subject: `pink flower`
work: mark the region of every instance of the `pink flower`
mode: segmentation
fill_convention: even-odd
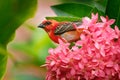
[[[103,21],[98,21],[98,14],[94,15],[95,14],[92,14],[92,18],[84,17],[82,21],[83,22],[81,26],[77,27],[80,28],[84,28],[83,32],[80,36],[80,40],[76,42],[74,46],[71,48],[69,48],[70,43],[63,43],[60,39],[59,41],[60,43],[58,47],[54,49],[50,49],[49,51],[50,55],[46,58],[46,62],[47,70],[48,70],[46,80],[120,80],[120,31],[116,25],[114,30],[111,26],[115,21],[114,19],[110,19],[109,21],[108,17],[101,17],[101,20]]]

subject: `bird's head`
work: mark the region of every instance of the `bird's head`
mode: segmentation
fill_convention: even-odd
[[[53,20],[45,20],[37,27],[45,29],[47,32],[51,30],[53,30],[57,27],[58,23],[57,21]]]

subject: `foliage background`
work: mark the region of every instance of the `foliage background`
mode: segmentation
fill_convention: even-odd
[[[45,79],[46,69],[44,68],[40,68],[40,65],[44,64],[45,60],[45,58],[48,54],[48,49],[52,47],[53,49],[56,45],[49,38],[45,31],[36,27],[45,19],[46,16],[56,16],[69,16],[73,17],[69,19],[65,17],[47,17],[47,19],[54,19],[62,21],[65,19],[70,21],[76,19],[81,18],[84,16],[89,16],[93,12],[97,12],[101,15],[105,15],[106,14],[111,18],[115,18],[117,23],[115,24],[120,25],[119,21],[120,19],[120,5],[117,3],[120,3],[120,0],[116,0],[116,2],[113,0],[33,0],[33,2],[28,0],[1,0],[0,3],[0,8],[1,14],[0,18],[1,22],[0,26],[1,28],[0,35],[2,35],[0,39],[0,78],[1,78],[5,70],[6,69],[6,73],[3,79],[4,80],[43,80]],[[72,2],[72,4],[66,4],[58,5],[56,4],[64,3],[68,3]],[[73,6],[75,7],[74,11],[69,9],[74,7]],[[7,62],[7,70],[5,67]],[[6,44],[10,41],[11,41],[8,45]],[[109,1],[108,4],[107,6],[107,1]],[[117,13],[115,13],[111,12],[113,11]],[[6,48],[7,50],[9,52],[6,52]],[[78,4],[78,3],[82,3],[83,4]],[[77,2],[77,4],[74,3]],[[87,5],[82,5],[85,4]],[[52,6],[51,8],[49,7]]]
[[[7,66],[6,72],[3,80],[44,80],[45,75],[46,71],[44,68],[40,68],[40,65],[44,63],[45,59],[45,57],[48,53],[48,48],[53,47],[54,47],[54,45],[50,40],[47,35],[42,29],[38,29],[37,27],[41,22],[44,18],[46,16],[55,16],[55,15],[50,8],[50,6],[56,3],[59,3],[54,0],[48,1],[50,0],[34,0],[32,1],[37,1],[37,3],[33,3],[33,5],[31,5],[31,8],[35,8],[36,6],[36,9],[32,10],[33,11],[27,13],[27,15],[33,14],[33,12],[35,12],[34,16],[32,16],[23,23],[19,27],[16,31],[13,37],[14,37],[14,40],[8,44],[7,48],[9,53],[8,57]],[[21,5],[22,7],[24,2],[28,7],[28,2],[30,2],[29,0],[25,2],[24,0],[21,0]],[[7,1],[11,1],[15,3],[16,1],[20,1],[18,0],[9,0]],[[15,9],[15,5],[19,5],[17,4],[15,4],[14,7]],[[26,8],[24,7],[23,7],[24,9]],[[23,11],[22,13],[24,14]],[[47,13],[50,12],[49,14]],[[7,13],[9,13],[8,11]],[[8,3],[9,5],[9,2]],[[16,11],[15,12],[16,14]]]

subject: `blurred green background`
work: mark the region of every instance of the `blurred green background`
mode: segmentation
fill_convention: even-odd
[[[50,40],[48,36],[43,29],[38,29],[37,27],[41,22],[41,21],[45,19],[46,16],[55,16],[55,15],[51,9],[50,10],[50,6],[61,2],[54,0],[37,0],[37,4],[35,3],[33,3],[35,1],[33,0],[32,4],[31,6],[30,6],[32,10],[27,15],[33,14],[32,13],[34,12],[35,14],[27,20],[15,31],[14,38],[8,45],[7,47],[9,54],[8,56],[7,69],[3,80],[44,80],[46,72],[46,69],[44,68],[40,68],[40,64],[41,65],[45,63],[45,59],[48,54],[48,49],[50,48],[54,48],[55,46],[55,44]],[[23,3],[24,2],[27,7],[29,4],[29,0],[26,0],[26,2],[23,0],[21,0],[21,2],[18,0],[19,3],[16,4],[17,0],[10,0],[11,1],[15,4],[13,4],[14,8],[16,8],[18,7],[16,6],[20,4],[24,9],[25,7]],[[9,6],[10,3],[9,0],[5,2]],[[15,12],[15,14],[20,10],[15,10],[13,13]],[[34,9],[35,5],[37,8],[38,9]],[[9,12],[8,14],[10,14]],[[33,12],[32,11],[33,9]]]
[[[3,79],[4,80],[45,80],[46,69],[44,68],[40,68],[40,64],[41,65],[45,63],[45,59],[48,54],[48,50],[49,48],[53,48],[56,46],[49,38],[45,31],[41,29],[38,29],[37,26],[44,20],[46,16],[56,16],[54,12],[51,10],[50,6],[62,3],[73,2],[77,2],[84,3],[88,4],[92,6],[95,6],[103,11],[105,11],[106,2],[107,0],[69,0],[37,0],[37,3],[32,3],[32,5],[28,4],[29,0],[25,2],[23,1],[25,0],[18,0],[18,4],[12,4],[11,5],[13,5],[15,9],[13,13],[11,10],[6,11],[5,11],[1,14],[4,14],[4,12],[9,15],[12,14],[12,16],[6,20],[11,20],[11,19],[13,15],[16,16],[17,12],[18,13],[22,15],[15,17],[15,21],[14,19],[12,25],[16,25],[20,26],[15,32],[15,34],[10,34],[16,37],[8,44],[7,48],[9,53],[8,56],[7,68],[6,73]],[[19,8],[24,11],[25,5],[29,5],[31,8],[30,12],[27,12],[26,16],[32,14],[32,9],[35,14],[31,19],[31,17],[27,20],[26,20],[23,18],[20,17],[24,15],[24,14],[19,13],[19,10],[18,5],[22,7]],[[0,2],[4,2],[9,6],[10,4],[11,2],[16,3],[17,0],[8,0],[6,1],[2,1]],[[14,21],[19,22],[23,25],[14,24]],[[36,12],[34,8],[36,6],[37,8]],[[3,8],[2,5],[0,5],[0,8]],[[21,18],[21,20],[16,20],[19,18]],[[7,5],[5,8],[7,9]],[[10,33],[6,33],[6,35],[8,34]],[[7,44],[6,42],[3,43]],[[3,16],[6,17],[8,16]],[[16,28],[13,30],[14,31]],[[10,25],[12,24],[8,24]],[[3,39],[2,41],[4,41]],[[10,12],[11,11],[11,14]],[[22,22],[25,22],[23,23]]]

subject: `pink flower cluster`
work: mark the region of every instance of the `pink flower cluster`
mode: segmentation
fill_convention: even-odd
[[[100,17],[102,21],[98,21],[98,14],[94,15],[95,14],[92,14],[92,18],[84,17],[82,20],[82,25],[77,28],[84,28],[83,32],[80,36],[80,40],[74,43],[76,44],[71,48],[69,48],[70,43],[65,43],[60,40],[59,41],[60,43],[58,47],[54,49],[50,49],[49,51],[50,55],[46,58],[46,64],[48,72],[47,73],[46,80],[120,80],[120,31],[116,25],[114,29],[110,27],[114,22],[116,20],[112,19],[109,20],[107,16],[106,18],[102,16]]]

